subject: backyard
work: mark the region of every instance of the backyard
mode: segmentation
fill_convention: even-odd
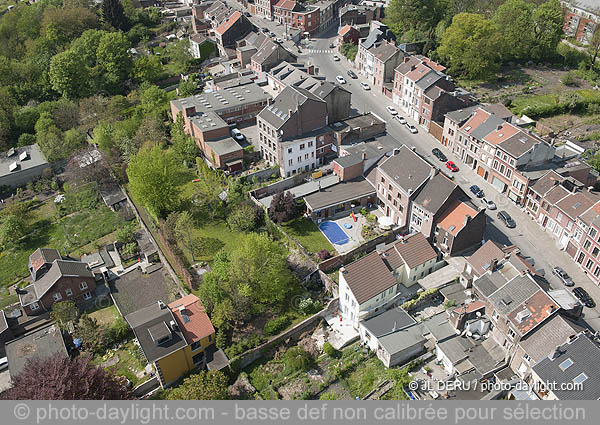
[[[317,253],[322,250],[327,250],[330,252],[334,253],[335,249],[315,224],[310,220],[303,217],[299,217],[295,219],[283,224],[282,227],[287,234],[298,241],[309,253]]]
[[[8,297],[7,288],[28,276],[28,257],[36,249],[41,247],[56,248],[63,254],[78,257],[83,254],[95,251],[97,242],[106,242],[105,236],[113,232],[125,222],[122,218],[100,202],[87,206],[82,206],[74,211],[60,218],[54,200],[50,198],[41,204],[33,205],[28,215],[26,222],[29,233],[15,245],[10,248],[0,252],[0,305],[7,305],[17,300],[15,297]]]
[[[138,346],[134,342],[132,339],[121,344],[115,349],[108,349],[105,354],[96,356],[93,360],[94,364],[101,365],[106,369],[113,371],[116,375],[125,376],[131,382],[133,387],[138,385],[147,379],[144,374],[145,361],[142,360],[142,355]]]

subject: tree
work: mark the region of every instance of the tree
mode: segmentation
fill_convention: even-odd
[[[85,7],[61,8],[49,6],[45,8],[41,23],[41,33],[56,49],[60,50],[70,42],[80,36],[86,30],[98,27],[98,19],[96,14]]]
[[[170,151],[164,151],[158,146],[146,145],[136,154],[132,156],[126,173],[129,179],[129,186],[134,196],[154,215],[160,217],[166,217],[168,213],[174,210],[179,203],[179,194],[185,177],[180,169],[179,165]]]
[[[194,219],[188,211],[182,211],[179,215],[174,227],[175,235],[176,237],[183,242],[184,245],[192,255],[192,260],[196,261],[195,260],[195,238],[191,230],[195,227]]]
[[[63,153],[63,157],[69,156],[73,152],[77,151],[84,146],[86,142],[86,138],[85,134],[81,131],[77,129],[71,128],[64,133],[63,138],[63,147],[64,151]]]
[[[221,371],[202,371],[188,377],[177,387],[170,390],[167,395],[167,400],[226,400],[230,398],[227,383],[227,378]]]
[[[431,31],[437,24],[443,15],[443,11],[442,7],[444,2],[439,0],[392,0],[389,4],[385,11],[386,21],[391,24],[392,28],[400,34],[412,30],[420,30],[426,32]]]
[[[119,32],[113,32],[111,33],[104,33],[100,39],[97,50],[97,62],[100,67],[113,77],[121,81],[127,78],[130,72],[132,66],[132,62],[128,52],[128,50],[131,46],[125,35]],[[119,1],[117,0],[108,0],[111,1]]]
[[[65,331],[69,329],[70,325],[74,323],[77,319],[79,314],[79,310],[76,305],[73,301],[63,301],[52,304],[52,311],[50,312],[50,316],[51,320],[55,321],[61,330]]]
[[[590,70],[594,70],[593,69],[596,63],[596,59],[597,59],[600,53],[600,25],[597,25],[587,47],[588,52],[590,56]]]
[[[563,12],[559,0],[549,0],[536,8],[533,12],[531,26],[533,30],[533,35],[535,43],[535,49],[531,52],[533,56],[539,59],[546,59],[554,57],[557,46],[563,36]]]
[[[508,0],[503,4],[495,12],[492,20],[498,29],[501,41],[500,45],[502,49],[502,56],[504,60],[523,60],[531,57],[531,51],[534,46],[533,34],[531,30],[531,25],[532,13],[536,6],[523,0]]]
[[[145,114],[163,114],[168,108],[168,102],[167,93],[156,85],[144,84],[140,89],[140,102],[141,100],[140,109]]]
[[[125,224],[117,229],[115,236],[116,240],[124,244],[135,242],[135,236],[137,229],[137,225],[135,221],[133,221]]]
[[[101,12],[103,20],[118,30],[126,31],[129,29],[130,25],[129,19],[125,15],[123,6],[120,0],[103,0],[101,7]]]
[[[235,309],[231,300],[228,298],[215,305],[211,316],[212,324],[219,329],[225,328],[229,328],[230,324],[235,318]]]
[[[77,338],[81,339],[83,348],[91,353],[97,354],[102,352],[105,346],[105,333],[103,327],[94,319],[85,313],[82,314],[77,323],[74,335]]]
[[[100,41],[107,32],[105,31],[94,29],[90,29],[82,33],[81,36],[74,40],[71,44],[69,49],[80,57],[88,67],[94,67],[97,63],[97,52]]]
[[[153,83],[159,79],[163,72],[163,68],[158,56],[149,55],[147,56],[143,56],[134,61],[133,66],[133,76],[138,83]]]
[[[226,179],[221,170],[213,170],[199,156],[196,161],[198,176],[195,186],[194,200],[200,211],[206,214],[212,219],[222,214],[224,210],[224,202],[220,196],[226,185]]]
[[[334,391],[327,391],[329,392],[322,393],[319,399],[320,400],[340,400],[340,395]]]
[[[294,196],[289,192],[280,191],[275,194],[269,207],[268,214],[270,219],[277,223],[287,222],[296,216],[298,209]]]
[[[71,358],[59,354],[46,358],[38,356],[27,361],[21,373],[12,378],[12,387],[0,396],[5,400],[128,400],[133,398],[124,378],[105,371],[102,367],[93,364],[91,355]]]
[[[308,370],[313,363],[313,360],[305,350],[299,346],[295,346],[288,349],[283,356],[284,362],[287,368],[291,369],[291,371],[304,371]]]
[[[27,234],[27,227],[24,218],[19,216],[10,214],[3,218],[0,222],[0,246],[4,249],[20,244],[20,239]]]
[[[199,150],[194,139],[185,133],[184,126],[184,122],[181,113],[177,114],[176,122],[171,125],[171,141],[173,145],[173,149],[179,161],[188,165],[194,164],[199,153]]]
[[[293,280],[287,262],[287,250],[281,245],[270,240],[267,235],[251,233],[244,236],[236,247],[231,253],[229,278],[236,284],[237,290],[243,294],[249,294],[252,299],[259,303],[271,305],[281,303],[289,292],[290,284]]]
[[[487,76],[495,72],[499,67],[499,62],[497,40],[497,29],[494,23],[477,14],[467,13],[461,13],[453,18],[452,23],[444,33],[441,44],[437,50],[439,57],[448,65],[451,72],[471,78],[478,78]]]
[[[255,210],[252,205],[246,203],[242,203],[233,210],[229,215],[227,219],[227,223],[230,229],[237,232],[247,232],[251,231],[255,229],[257,225],[257,216]]]

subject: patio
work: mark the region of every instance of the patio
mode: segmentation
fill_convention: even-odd
[[[359,338],[358,330],[356,330],[348,320],[344,321],[339,319],[341,317],[336,311],[336,313],[325,316],[325,320],[330,328],[326,337],[325,340],[329,342],[334,348],[339,350],[353,342]]]

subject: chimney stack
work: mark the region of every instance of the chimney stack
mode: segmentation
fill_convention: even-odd
[[[465,218],[464,223],[465,227],[471,220],[472,219],[470,215],[466,215]]]
[[[366,154],[364,151],[361,156],[362,160],[365,161],[366,159]]]

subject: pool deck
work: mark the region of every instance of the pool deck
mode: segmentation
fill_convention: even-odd
[[[352,218],[348,215],[334,220],[328,220],[337,223],[340,228],[345,232],[349,239],[348,242],[342,245],[335,244],[334,246],[340,255],[350,251],[365,242],[364,238],[361,235],[363,225],[367,223],[365,218],[359,213],[355,213],[358,222],[354,222]],[[343,226],[347,223],[351,224],[352,228],[348,229]]]

